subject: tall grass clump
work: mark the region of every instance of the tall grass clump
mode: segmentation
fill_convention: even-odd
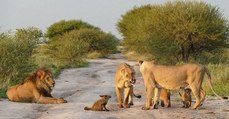
[[[229,96],[229,64],[208,64],[207,66],[210,72],[211,72],[212,78],[213,87],[216,92],[221,95],[225,96]],[[207,77],[205,79],[206,84],[205,82],[204,84],[204,88],[207,92],[208,94],[213,95],[214,95],[209,86],[207,82],[208,79],[206,79]]]

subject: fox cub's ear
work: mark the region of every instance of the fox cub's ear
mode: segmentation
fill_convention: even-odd
[[[100,97],[111,98],[111,96],[109,95],[99,95]]]
[[[140,65],[145,61],[140,60],[138,61],[139,65]]]

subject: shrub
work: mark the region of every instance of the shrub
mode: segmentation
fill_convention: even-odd
[[[2,35],[0,38],[0,88],[5,88],[9,85],[12,85],[17,83],[21,81],[32,71],[33,71],[36,66],[35,64],[31,62],[31,57],[33,50],[36,46],[36,41],[38,37],[31,37],[29,38],[28,36],[33,36],[33,35],[25,33],[20,33],[22,32],[18,31],[15,36],[7,35]],[[32,29],[26,29],[29,31]],[[23,36],[27,36],[28,37],[26,38]]]
[[[88,50],[89,46],[89,44],[82,39],[80,39],[78,34],[78,30],[73,30],[72,32],[66,33],[58,38],[58,40],[53,41],[48,44],[48,49],[49,55],[53,60],[54,61],[56,66],[61,67],[76,67],[80,65],[80,64],[84,62],[84,59]]]
[[[161,5],[147,5],[132,9],[122,16],[120,20],[117,25],[118,29],[123,36],[124,39],[123,42],[124,47],[129,51],[133,51],[141,55],[146,55],[150,54],[154,60],[164,61],[164,63],[172,63],[182,61],[186,62],[198,60],[203,60],[202,56],[206,56],[206,52],[213,55],[223,53],[228,46],[229,25],[227,20],[220,11],[218,7],[213,6],[202,1],[171,1]],[[215,60],[219,63],[226,60]]]
[[[98,28],[93,26],[87,23],[80,20],[72,20],[64,21],[66,20],[62,20],[60,21],[55,23],[50,26],[47,31],[46,36],[50,39],[54,38],[56,36],[62,35],[67,32],[70,32],[72,30],[78,30],[82,28],[87,28],[96,29],[100,29]]]
[[[78,35],[79,39],[81,39],[86,42],[89,43],[89,47],[88,52],[90,53],[94,52],[101,53],[103,55],[104,55],[116,52],[117,49],[118,39],[114,36],[112,34],[103,32],[99,30],[93,29],[81,29],[78,31]]]

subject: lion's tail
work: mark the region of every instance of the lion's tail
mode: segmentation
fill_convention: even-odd
[[[133,92],[134,97],[139,98],[141,98],[141,95],[136,94]]]
[[[217,94],[214,90],[212,84],[212,80],[211,82],[212,78],[211,75],[209,71],[205,66],[204,68],[206,73],[208,77],[208,82],[212,91],[215,95],[221,99],[229,99],[226,97],[222,97]]]
[[[84,106],[84,110],[91,110],[91,108],[86,106],[85,108]]]

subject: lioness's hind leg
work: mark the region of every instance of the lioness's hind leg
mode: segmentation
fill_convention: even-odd
[[[194,85],[190,85],[190,87],[196,99],[196,101],[193,107],[191,108],[194,109],[195,109],[200,106],[201,102],[200,95],[200,90]]]
[[[206,93],[201,87],[200,92],[200,99],[201,97],[200,102],[201,104],[200,105],[201,107],[204,101],[206,96]]]

